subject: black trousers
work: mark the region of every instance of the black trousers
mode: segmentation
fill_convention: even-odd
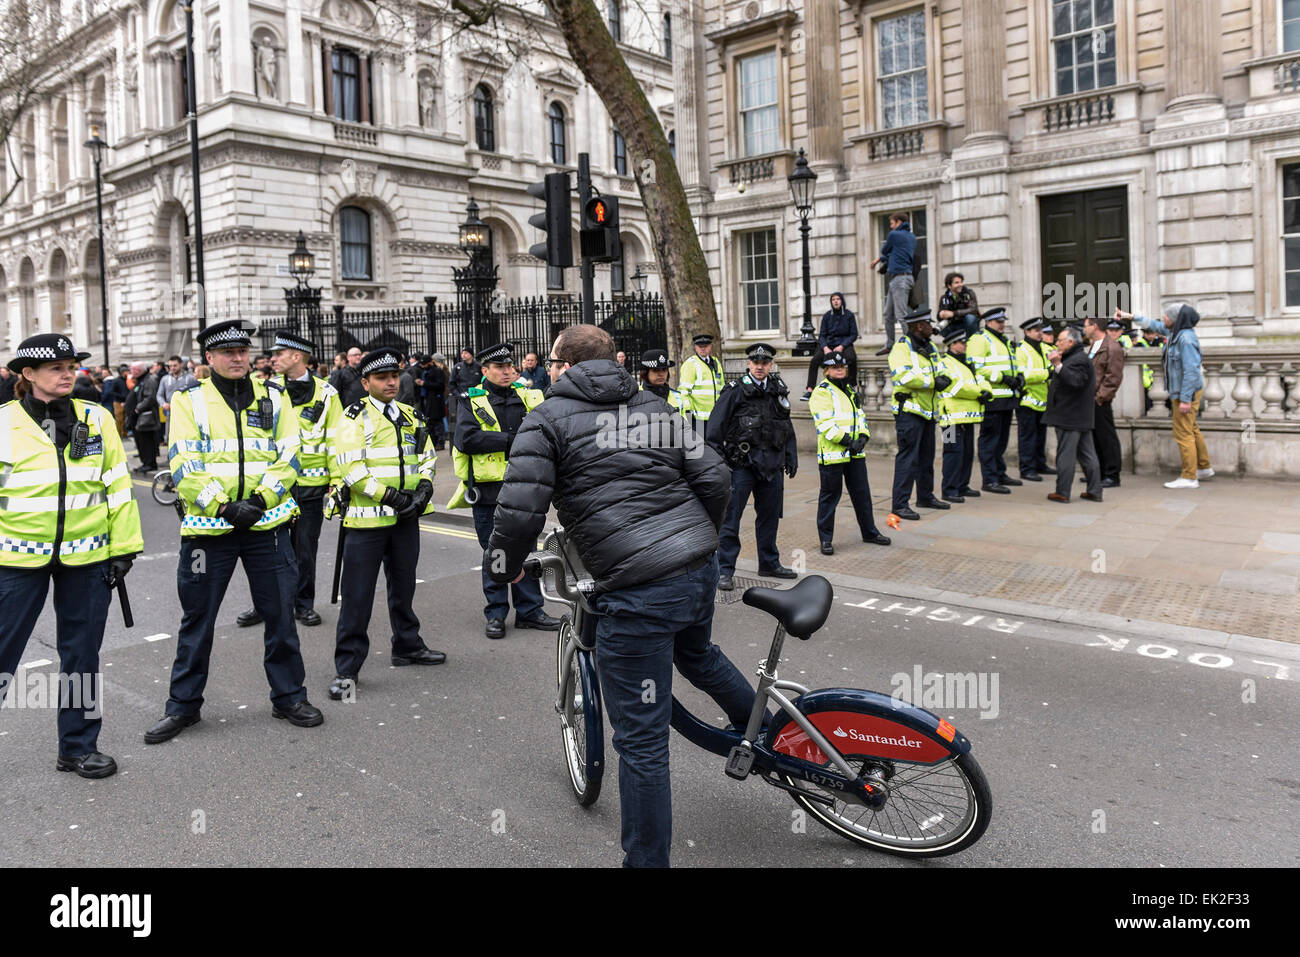
[[[58,733],[60,756],[75,757],[96,751],[103,713],[99,657],[111,595],[105,575],[106,561],[82,566],[69,566],[53,562],[41,568],[0,567],[0,645],[0,702],[10,693],[17,698],[25,694],[26,672],[17,667],[43,609],[52,581],[54,590],[55,638],[59,662],[59,690]],[[11,693],[8,688],[11,678],[17,682]]]
[[[935,441],[933,421],[913,413],[900,411],[896,418],[898,449],[895,460],[892,500],[893,511],[907,508],[914,484],[918,502],[934,499],[934,473]]]
[[[233,531],[219,535],[182,538],[177,573],[179,597],[183,612],[166,711],[168,715],[198,715],[202,706],[217,615],[237,563],[242,562],[248,581],[254,607],[264,620],[264,665],[274,705],[284,710],[306,699],[305,674],[292,609],[297,583],[297,564],[287,524],[269,530]]]
[[[138,455],[140,459],[142,467],[149,470],[157,470],[157,454],[160,441],[161,430],[157,429],[146,430],[137,428],[134,433]]]
[[[817,385],[819,371],[824,368],[822,364],[827,357],[819,343],[810,359],[807,386],[809,390]],[[857,381],[856,373],[857,369],[857,362],[855,350],[850,346],[844,350],[847,355],[848,363],[848,382],[855,385]]]
[[[1094,441],[1103,479],[1119,481],[1122,464],[1122,450],[1114,421],[1112,406],[1112,402],[1103,402],[1096,407],[1094,426]]]
[[[942,495],[949,497],[961,496],[963,490],[969,487],[974,458],[975,444],[975,425],[971,424],[955,424],[940,428],[943,439],[942,468]]]
[[[1028,472],[1037,473],[1046,467],[1046,426],[1043,421],[1045,413],[1020,405],[1016,410],[1018,438],[1019,470],[1022,474]]]
[[[721,575],[734,576],[735,566],[741,547],[739,528],[743,512],[752,492],[754,501],[756,545],[760,572],[776,569],[780,564],[780,555],[777,545],[777,533],[783,505],[784,473],[779,471],[771,478],[763,479],[754,468],[742,467],[733,470],[731,477],[731,496],[726,517],[719,533],[719,570]]]
[[[979,434],[978,453],[984,485],[999,484],[1002,479],[1008,477],[1004,455],[1009,441],[1013,412],[1012,408],[1001,411],[985,411],[984,420]]]
[[[299,485],[294,487],[294,496],[300,507],[301,513],[292,525],[291,540],[297,561],[298,581],[294,609],[296,614],[312,610],[314,606],[318,544],[323,522],[323,509],[326,486],[305,486]]]
[[[485,620],[505,620],[508,615],[513,597],[517,623],[521,620],[535,620],[544,613],[544,605],[539,582],[527,576],[514,584],[497,583],[490,576],[488,567],[484,566],[481,571],[481,582],[486,603],[484,608]],[[472,510],[475,527],[481,547],[487,550],[494,529],[495,503],[491,505],[473,505]]]
[[[412,609],[420,545],[419,520],[412,519],[376,528],[349,528],[346,532],[340,590],[340,610],[336,635],[335,668],[338,676],[356,678],[368,653],[369,645],[368,631],[381,563],[385,571],[392,651],[396,654],[410,654],[426,647],[419,634],[419,620]]]
[[[843,487],[847,486],[848,491],[861,534],[865,537],[880,533],[875,525],[865,458],[851,458],[847,463],[824,465],[819,465],[820,481],[817,516],[817,526],[820,542],[833,542],[835,512],[841,498]]]

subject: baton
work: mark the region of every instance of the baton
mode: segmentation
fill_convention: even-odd
[[[122,615],[125,627],[129,628],[134,626],[134,621],[125,582],[123,577],[119,577],[116,582],[115,586],[117,591],[120,603]]]
[[[339,519],[340,523],[336,551],[331,596],[331,604],[338,604],[341,579],[341,571],[346,527],[344,523],[348,505],[340,493],[336,493],[335,500],[339,508]]]

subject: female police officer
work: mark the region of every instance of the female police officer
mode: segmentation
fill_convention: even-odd
[[[98,404],[70,398],[78,366],[90,354],[77,352],[65,336],[44,333],[24,340],[8,367],[20,376],[15,399],[0,407],[0,608],[0,695],[11,680],[44,605],[53,579],[57,646],[60,658],[57,769],[90,778],[104,778],[116,772],[115,760],[96,751],[101,719],[99,656],[113,583],[129,571],[134,556],[142,551],[142,532],[123,447],[111,414]],[[18,679],[14,692],[24,693],[30,677]]]

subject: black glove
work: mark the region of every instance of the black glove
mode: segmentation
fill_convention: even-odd
[[[1015,382],[1014,388],[1018,391],[1023,391],[1025,384],[1025,379],[1024,375],[1019,373],[1014,376]]]
[[[977,398],[981,405],[986,405],[993,400],[993,393],[987,390],[982,390]]]
[[[106,577],[110,588],[115,587],[118,582],[128,574],[132,567],[135,555],[131,554],[110,559],[106,571]]]
[[[398,519],[405,520],[417,517],[422,514],[432,497],[433,491],[433,484],[426,479],[420,482],[413,493],[409,493],[411,500],[410,508],[398,512]]]
[[[952,382],[951,378],[943,374],[940,374],[935,377],[935,389],[938,391],[943,391],[950,387]]]
[[[869,440],[867,435],[862,435],[855,439],[849,447],[851,454],[859,454],[864,450]]]
[[[797,460],[791,459],[787,461],[785,468],[785,473],[789,478],[793,479],[797,472]]]
[[[855,440],[851,434],[845,433],[839,441],[840,445],[846,448],[850,448],[854,444]]]
[[[896,391],[893,396],[896,403],[901,404],[907,401],[910,397],[910,393],[903,391]]]
[[[412,495],[387,486],[381,500],[382,504],[391,508],[400,516],[411,508],[412,501]]]
[[[262,518],[265,510],[259,495],[257,499],[252,498],[237,500],[226,504],[219,510],[218,515],[233,526],[237,530],[245,530],[250,528]]]

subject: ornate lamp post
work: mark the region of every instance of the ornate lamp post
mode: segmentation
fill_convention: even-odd
[[[788,179],[796,210],[799,217],[802,248],[802,285],[804,297],[804,316],[800,338],[792,352],[794,356],[810,356],[814,354],[817,344],[816,332],[811,319],[810,267],[809,262],[809,221],[812,211],[817,174],[809,168],[804,149],[800,148],[795,166]]]
[[[289,274],[297,281],[295,286],[284,290],[286,300],[289,325],[296,331],[301,331],[299,327],[303,317],[311,320],[320,316],[321,287],[311,287],[306,283],[314,273],[314,256],[307,247],[304,232],[300,230],[296,238],[295,248],[289,253]]]
[[[109,365],[108,316],[105,257],[103,231],[102,196],[102,184],[101,165],[104,151],[111,147],[99,137],[99,125],[91,125],[91,137],[84,144],[92,153],[95,171],[99,276],[102,334],[105,352],[104,361],[105,365]]]
[[[646,290],[648,275],[643,270],[642,264],[638,263],[636,269],[631,277],[639,297],[643,297]]]
[[[479,217],[479,207],[472,197],[468,201],[466,221],[459,226],[459,244],[469,257],[468,264],[462,268],[453,268],[453,272],[462,319],[464,336],[461,346],[481,348],[496,341],[494,331],[483,327],[489,317],[489,300],[498,282],[497,267],[489,264],[490,237],[489,228]]]

